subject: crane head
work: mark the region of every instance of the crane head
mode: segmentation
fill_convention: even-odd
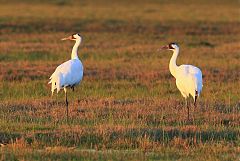
[[[71,35],[71,36],[60,39],[63,40],[74,40],[72,41],[81,40],[82,39],[80,34],[78,33],[74,34]]]
[[[179,48],[180,47],[176,44],[178,43],[169,43],[169,44],[164,46],[159,49],[160,50],[174,50]]]

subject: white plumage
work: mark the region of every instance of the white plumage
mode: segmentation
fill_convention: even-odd
[[[72,59],[70,60],[65,62],[57,67],[55,71],[50,78],[51,79],[49,83],[52,83],[52,89],[51,87],[52,95],[54,92],[56,88],[57,90],[57,94],[60,90],[61,89],[69,87],[73,87],[79,84],[82,79],[83,75],[83,67],[81,61],[78,59]]]
[[[173,52],[173,54],[170,60],[169,67],[170,72],[175,78],[177,87],[185,99],[187,99],[191,94],[192,98],[193,96],[195,108],[196,106],[196,102],[198,97],[199,97],[202,90],[202,73],[200,69],[192,65],[183,65],[177,66],[176,61],[177,57],[179,53],[179,46],[175,43],[170,43],[170,44],[161,48],[161,49],[165,49],[172,50]],[[188,120],[189,118],[189,108],[187,104],[188,110]]]
[[[49,84],[51,83],[51,86],[52,96],[56,88],[57,92],[57,93],[62,89],[64,89],[65,93],[66,100],[67,114],[67,118],[68,116],[68,109],[67,90],[68,86],[74,90],[74,87],[80,83],[82,79],[83,75],[83,66],[77,54],[78,47],[80,44],[82,39],[80,35],[81,34],[74,34],[66,38],[61,39],[64,40],[73,40],[75,41],[75,45],[73,47],[71,55],[71,60],[69,60],[58,66],[54,72],[49,79],[50,79]]]
[[[176,79],[176,83],[177,87],[180,91],[184,98],[188,98],[190,94],[193,98],[195,102],[196,99],[200,94],[202,90],[202,74],[200,69],[194,66],[190,65],[181,65],[176,69],[177,71],[175,76],[173,75]]]

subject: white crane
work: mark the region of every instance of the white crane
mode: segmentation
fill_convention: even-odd
[[[179,46],[175,43],[171,43],[168,45],[164,46],[159,50],[163,50],[165,49],[173,51],[173,54],[170,60],[169,67],[170,73],[175,77],[176,81],[176,85],[185,99],[186,101],[186,105],[188,109],[188,121],[189,119],[189,107],[187,102],[187,98],[188,98],[190,94],[192,96],[194,100],[194,105],[196,109],[197,104],[196,103],[198,97],[199,97],[202,90],[202,73],[200,69],[194,66],[190,65],[182,65],[178,66],[176,63],[176,60],[178,56],[179,52]]]
[[[77,51],[80,44],[82,40],[81,36],[78,33],[62,39],[60,40],[71,40],[75,41],[75,45],[73,47],[71,55],[71,60],[69,60],[65,62],[58,66],[54,72],[49,79],[50,79],[49,84],[51,83],[52,88],[51,86],[52,96],[56,88],[58,94],[59,90],[60,92],[60,89],[64,89],[66,102],[66,107],[67,119],[68,121],[68,107],[67,92],[67,88],[72,88],[74,92],[74,87],[79,84],[82,79],[83,75],[83,66],[79,58],[78,59],[78,55]]]

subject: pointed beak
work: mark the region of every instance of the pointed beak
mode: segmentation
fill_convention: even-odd
[[[169,46],[167,45],[165,46],[164,46],[158,49],[157,51],[165,50],[169,49]]]
[[[73,37],[74,36],[71,36],[63,38],[60,40],[74,40]]]

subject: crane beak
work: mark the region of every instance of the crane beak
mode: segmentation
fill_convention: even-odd
[[[73,36],[69,36],[69,37],[62,38],[61,40],[64,40],[62,41],[67,40],[74,40]]]
[[[165,46],[164,46],[158,49],[157,51],[165,50],[169,49],[169,46],[167,45]]]

